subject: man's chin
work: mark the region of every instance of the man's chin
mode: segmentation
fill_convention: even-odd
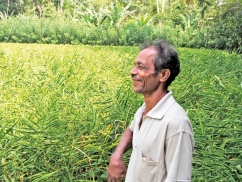
[[[135,89],[134,87],[133,91],[137,94],[143,93],[140,91],[142,90]]]

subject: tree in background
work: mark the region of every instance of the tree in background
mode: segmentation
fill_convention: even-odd
[[[20,9],[20,1],[18,0],[0,0],[0,13],[7,17],[9,16],[13,16],[18,14]]]
[[[157,31],[163,33],[165,37],[179,37],[176,43],[183,46],[194,47],[201,47],[227,49],[231,50],[235,49],[242,53],[241,12],[242,0],[165,0],[80,0],[0,0],[0,19],[22,15],[27,16],[33,16],[41,18],[55,19],[58,21],[59,19],[78,22],[90,28],[97,28],[98,35],[101,30],[107,34],[111,27],[113,34],[119,35],[124,34],[119,28],[131,23],[133,28],[131,29],[139,29],[134,26],[141,26],[149,24],[153,30],[157,29]]]

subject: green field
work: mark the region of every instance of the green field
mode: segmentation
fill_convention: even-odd
[[[0,181],[91,181],[106,182],[106,169],[108,165],[110,155],[115,148],[123,131],[129,124],[135,111],[143,103],[142,96],[133,93],[129,72],[133,65],[134,60],[138,52],[138,48],[134,47],[77,46],[69,45],[14,44],[13,44],[3,42],[0,46],[0,172]],[[242,69],[242,55],[230,54],[224,51],[199,49],[178,48],[181,62],[181,72],[170,88],[174,92],[174,96],[187,112],[193,125],[196,143],[193,164],[193,181],[212,181],[237,182],[242,181]],[[128,161],[129,151],[124,160]]]

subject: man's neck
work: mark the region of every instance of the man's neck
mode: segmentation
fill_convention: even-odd
[[[144,113],[144,115],[148,113],[163,97],[168,93],[168,90],[163,90],[159,92],[155,92],[150,95],[144,95],[144,101],[146,105],[146,109]]]

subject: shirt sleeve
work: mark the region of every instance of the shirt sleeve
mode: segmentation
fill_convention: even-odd
[[[129,128],[133,133],[134,130],[134,120],[133,120],[130,125]]]
[[[189,182],[191,181],[192,161],[192,154],[194,146],[194,140],[192,135],[184,131],[182,131],[178,133],[167,139],[166,144],[165,152],[166,152],[165,156],[165,160],[167,172],[167,177],[165,181],[166,182],[181,182],[179,181],[185,182]]]

